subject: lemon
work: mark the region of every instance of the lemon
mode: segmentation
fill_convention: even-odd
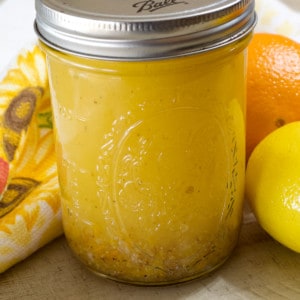
[[[286,125],[277,129],[263,139],[255,148],[249,159],[246,171],[246,198],[249,202],[252,208],[258,222],[267,233],[280,243],[293,250],[300,253],[300,120]]]

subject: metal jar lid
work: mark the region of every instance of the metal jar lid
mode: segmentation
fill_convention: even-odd
[[[80,56],[118,60],[140,60],[173,57],[202,52],[224,46],[240,39],[252,31],[256,21],[256,15],[254,9],[254,0],[136,0],[35,0],[36,14],[35,29],[40,39],[50,47],[66,53],[72,53]]]

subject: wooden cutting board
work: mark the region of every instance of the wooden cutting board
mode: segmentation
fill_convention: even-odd
[[[74,258],[67,245],[64,237],[59,238],[30,257],[12,268],[0,276],[0,299],[39,299],[43,300],[48,299],[109,299],[118,300],[141,299],[145,300],[150,299],[231,299],[300,299],[300,254],[291,251],[276,242],[261,229],[252,216],[248,214],[244,219],[239,244],[230,258],[220,269],[207,276],[185,284],[163,287],[139,287],[122,284],[100,278],[91,273]]]

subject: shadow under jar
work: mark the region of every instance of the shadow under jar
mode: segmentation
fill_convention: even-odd
[[[253,0],[157,1],[106,1],[36,0],[36,14],[35,29],[47,58],[54,119],[58,173],[60,184],[64,231],[69,244],[76,256],[95,273],[118,281],[143,285],[162,285],[182,282],[196,278],[213,270],[222,264],[231,253],[237,242],[242,216],[245,160],[245,81],[247,48],[256,20]]]

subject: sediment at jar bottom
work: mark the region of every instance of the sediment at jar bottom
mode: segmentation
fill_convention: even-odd
[[[184,282],[200,277],[214,270],[223,264],[230,255],[236,244],[238,236],[239,228],[225,229],[220,229],[218,234],[205,242],[201,241],[201,233],[198,239],[190,247],[189,252],[193,254],[185,258],[176,246],[185,244],[185,241],[174,240],[173,247],[165,244],[163,240],[158,244],[150,246],[146,244],[144,248],[140,245],[140,241],[131,240],[129,241],[123,240],[119,237],[115,237],[113,241],[102,240],[96,229],[86,223],[74,218],[72,221],[68,218],[64,217],[64,225],[65,233],[69,246],[76,257],[94,273],[102,277],[130,284],[139,285],[166,285]]]
[[[180,284],[201,278],[216,270],[224,264],[230,256],[230,253],[228,256],[224,257],[222,261],[219,261],[219,263],[215,265],[210,266],[206,269],[201,271],[201,272],[190,275],[188,277],[178,278],[172,278],[169,280],[166,279],[162,281],[147,281],[143,280],[135,281],[132,280],[113,277],[102,273],[89,267],[88,266],[89,271],[96,275],[96,276],[118,282],[130,285],[141,286],[166,286],[171,285]],[[84,262],[81,263],[85,264]]]

